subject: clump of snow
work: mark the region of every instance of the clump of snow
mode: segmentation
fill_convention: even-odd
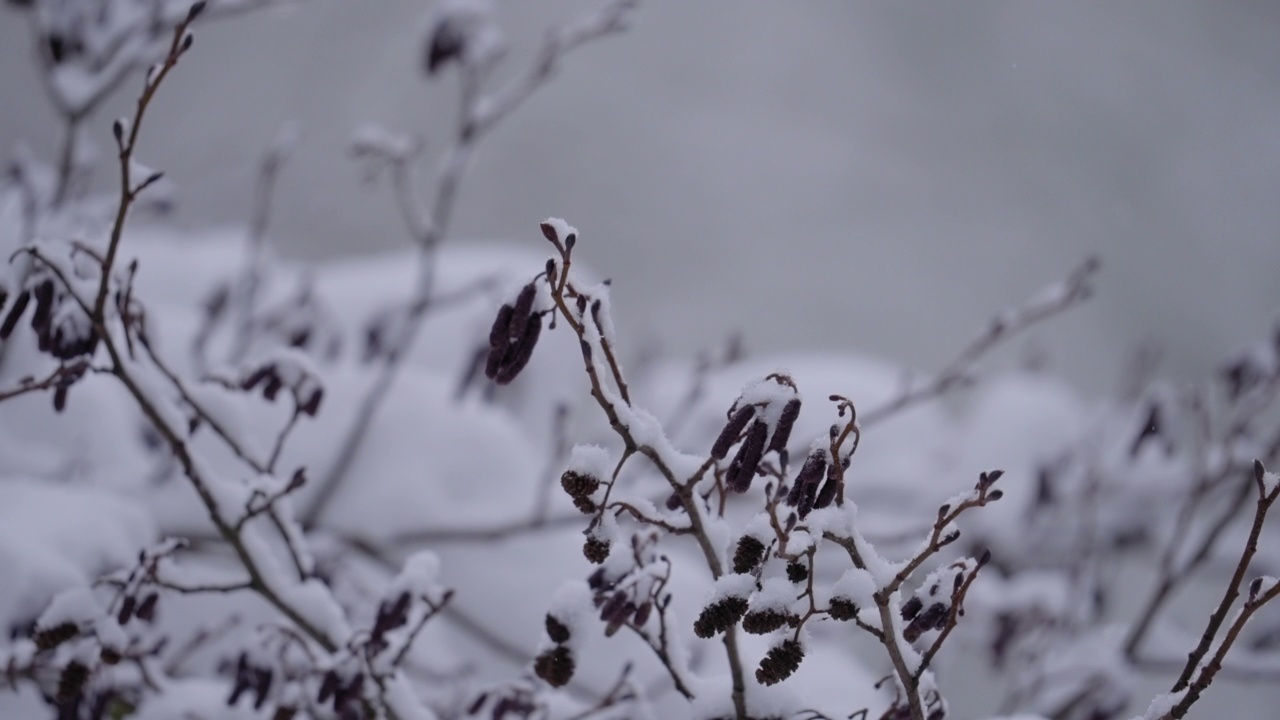
[[[573,447],[565,470],[593,478],[605,483],[611,479],[614,465],[610,451],[597,445],[588,445],[580,444]]]
[[[795,587],[784,577],[772,577],[763,581],[760,588],[752,594],[749,600],[749,606],[752,612],[772,610],[787,612],[797,600]]]
[[[561,218],[555,217],[548,217],[543,222],[551,227],[561,242],[565,242],[571,235],[577,238],[578,234],[577,228],[571,225]]]
[[[83,590],[102,573],[132,564],[139,548],[152,542],[156,535],[155,524],[140,507],[109,493],[88,488],[14,479],[0,481],[0,575],[6,579],[0,586],[0,623],[11,627],[36,618],[55,595],[62,591]]]
[[[581,646],[594,623],[595,617],[594,607],[592,602],[593,594],[584,581],[566,581],[556,592],[547,610],[547,614],[568,628],[570,634],[565,644],[575,650]]]
[[[434,598],[441,594],[443,589],[439,580],[441,565],[438,555],[429,550],[421,550],[412,554],[405,560],[399,573],[390,585],[386,594],[390,598],[407,592],[413,597],[425,597]]]
[[[755,589],[756,581],[753,575],[747,574],[725,574],[716,581],[711,592],[705,601],[707,605],[715,603],[730,597],[745,598],[749,597]]]
[[[868,571],[857,568],[848,568],[831,587],[831,597],[848,598],[860,611],[874,606],[874,595],[877,589],[877,583]]]

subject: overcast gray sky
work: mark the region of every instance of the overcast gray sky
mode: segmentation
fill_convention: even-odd
[[[535,223],[546,215],[562,215],[583,230],[585,260],[614,279],[621,323],[680,350],[707,345],[733,327],[745,330],[750,348],[854,348],[928,369],[941,363],[995,312],[1066,272],[1092,251],[1105,260],[1101,294],[1092,305],[1042,334],[1057,369],[1090,388],[1108,388],[1136,341],[1162,344],[1170,369],[1186,377],[1206,371],[1224,350],[1268,333],[1280,307],[1280,6],[1273,2],[1048,2],[882,3],[647,0],[629,33],[571,56],[562,74],[486,142],[463,191],[455,234],[540,242]],[[254,162],[283,121],[296,120],[304,138],[282,180],[274,230],[286,252],[311,257],[397,246],[405,240],[386,190],[364,188],[344,146],[353,128],[367,120],[424,134],[437,150],[447,137],[455,89],[451,78],[428,83],[418,74],[424,2],[307,0],[290,9],[208,25],[158,105],[144,138],[144,159],[178,182],[185,225],[238,223],[248,216]],[[32,47],[20,14],[0,9],[0,147],[22,140],[51,153],[58,134],[29,60]],[[502,3],[514,41],[511,62],[520,65],[544,26],[590,2]],[[97,123],[104,148],[109,121],[133,99],[122,94]]]

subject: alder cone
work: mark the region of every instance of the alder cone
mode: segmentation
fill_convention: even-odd
[[[534,666],[535,674],[553,687],[563,687],[571,680],[575,670],[575,662],[568,648],[562,645],[557,645],[556,647],[543,653],[536,658]]]

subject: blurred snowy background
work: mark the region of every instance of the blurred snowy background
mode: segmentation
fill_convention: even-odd
[[[750,348],[858,349],[924,369],[934,368],[990,316],[1096,251],[1106,264],[1100,294],[1090,306],[1037,335],[1055,369],[1090,390],[1110,390],[1134,345],[1150,340],[1164,350],[1168,371],[1188,379],[1268,326],[1280,304],[1280,202],[1280,7],[1271,2],[822,3],[650,0],[625,36],[589,48],[484,145],[461,198],[454,236],[537,240],[535,223],[550,213],[570,218],[593,239],[593,265],[617,280],[620,318],[677,351],[695,349],[732,327],[744,330]],[[427,136],[429,150],[442,148],[456,108],[452,78],[428,84],[418,72],[425,4],[401,0],[367,3],[313,0],[248,20],[211,24],[157,113],[145,149],[180,187],[180,221],[191,226],[241,224],[249,217],[255,163],[282,123],[294,121],[304,137],[280,184],[273,234],[287,254],[314,258],[403,245],[405,235],[386,191],[365,189],[345,149],[352,129],[368,121]],[[38,83],[25,21],[10,10],[0,14],[0,147],[23,140],[52,156],[59,130]],[[531,51],[545,26],[585,2],[502,3],[517,58]],[[133,96],[125,91],[99,117],[122,115]],[[94,128],[100,147],[109,147],[106,122]]]
[[[887,539],[987,468],[1005,467],[1010,498],[973,535],[1033,573],[1068,573],[1054,564],[1058,527],[1079,524],[1080,477],[1100,468],[1117,527],[1178,539],[1174,510],[1207,464],[1189,435],[1221,455],[1256,449],[1194,434],[1184,400],[1165,384],[1125,398],[1113,392],[1135,348],[1147,343],[1163,351],[1163,372],[1177,381],[1203,380],[1247,344],[1262,393],[1277,393],[1280,355],[1269,341],[1280,305],[1280,203],[1280,10],[1273,3],[789,3],[647,0],[626,33],[576,51],[556,78],[481,143],[440,258],[439,293],[461,291],[486,278],[497,284],[433,312],[350,471],[334,513],[307,524],[327,552],[383,583],[391,569],[329,549],[327,533],[353,533],[400,551],[435,548],[462,607],[420,654],[440,674],[478,658],[482,681],[517,673],[540,638],[539,617],[561,581],[586,576],[579,522],[495,545],[443,542],[441,532],[525,519],[531,507],[570,513],[561,493],[540,506],[539,487],[563,465],[552,420],[561,402],[571,407],[574,440],[611,441],[583,390],[578,348],[557,331],[510,389],[456,388],[503,295],[540,270],[548,250],[535,225],[554,214],[583,229],[582,264],[615,280],[612,297],[635,390],[684,450],[704,453],[743,382],[786,366],[807,395],[805,443],[832,420],[819,399],[838,391],[871,408],[895,396],[903,367],[937,369],[991,320],[1095,254],[1103,260],[1096,298],[1012,344],[1003,359],[1046,362],[1053,375],[998,374],[962,407],[929,403],[870,431],[853,469],[868,525]],[[199,27],[196,45],[149,114],[140,154],[176,185],[176,225],[130,221],[123,252],[143,258],[138,283],[168,356],[188,378],[204,301],[239,272],[259,161],[285,124],[302,136],[278,183],[269,235],[282,256],[261,303],[262,350],[278,349],[270,312],[345,339],[340,358],[319,358],[326,408],[284,444],[283,465],[325,476],[377,365],[358,359],[363,333],[382,308],[408,298],[413,266],[407,235],[386,185],[367,186],[348,149],[353,130],[370,122],[426,138],[429,176],[458,114],[455,72],[427,82],[420,71],[428,7],[423,2],[312,0]],[[209,532],[187,486],[147,443],[134,405],[105,377],[78,384],[63,416],[39,393],[0,406],[1,569],[20,580],[0,594],[0,619],[27,624],[54,593],[131,561],[135,548],[159,535]],[[57,157],[62,129],[41,88],[26,15],[0,7],[0,151],[25,143],[43,160]],[[1065,616],[1086,612],[1079,635],[1092,642],[1131,616],[1151,584],[1153,546],[1121,547],[1120,536],[1098,582],[1120,589],[1107,608],[1080,611],[1075,583],[1029,583]],[[1244,540],[1237,522],[1170,612],[1184,627],[1160,627],[1158,650],[1183,654]],[[523,70],[545,27],[593,2],[500,3],[513,50],[500,75]],[[1021,593],[992,579],[951,683],[964,716],[993,710],[994,693],[972,692],[970,658],[988,650],[983,619]],[[796,677],[801,693],[838,704],[866,667],[838,640]],[[98,149],[97,189],[116,192],[108,118],[132,114],[136,77],[92,117],[88,130]],[[1250,717],[1277,698],[1274,686],[1216,685],[1200,712]],[[735,329],[744,334],[749,360],[716,370],[691,400],[691,352],[718,346]],[[209,397],[259,444],[268,442],[282,419],[256,397]],[[0,389],[49,366],[24,329],[4,348]],[[17,242],[19,205],[13,192],[0,205],[2,239]],[[1159,674],[1133,679],[1135,711],[1169,682]],[[1112,657],[1083,641],[1051,648],[1071,662]],[[204,658],[207,702],[223,703],[213,667],[232,642]],[[694,614],[707,578],[685,577],[681,613]],[[1173,416],[1167,438],[1145,442],[1153,407]],[[601,685],[625,655],[602,650],[589,684]],[[30,695],[0,698],[0,711],[40,704]],[[74,503],[51,480],[85,484]],[[1035,497],[1050,470],[1058,500]],[[243,469],[205,447],[230,478]],[[515,583],[529,600],[513,610],[507,592]]]

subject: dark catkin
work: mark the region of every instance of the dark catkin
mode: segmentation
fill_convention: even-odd
[[[858,607],[850,598],[836,596],[831,599],[828,608],[828,613],[831,618],[838,621],[847,621],[854,620],[858,614]]]
[[[329,670],[324,674],[317,696],[317,702],[323,704],[335,695],[341,687],[341,679],[335,671]]]
[[[700,638],[707,639],[726,631],[737,623],[747,611],[748,604],[745,598],[731,596],[708,605],[701,612],[694,625],[695,634]]]
[[[667,498],[664,504],[665,508],[670,511],[684,511],[684,505],[683,501],[678,493],[672,492]]]
[[[832,502],[836,496],[840,481],[839,472],[833,472],[829,469],[827,479],[814,499],[813,508],[818,509],[828,507]]]
[[[621,612],[628,603],[629,597],[625,591],[619,590],[609,597],[602,605],[600,611],[600,619],[605,622],[609,622]]]
[[[283,382],[279,376],[273,373],[267,380],[262,392],[264,399],[270,402],[274,402],[280,391],[284,387]]]
[[[786,569],[786,574],[789,581],[794,584],[799,584],[808,580],[809,574],[808,568],[805,564],[798,561],[792,561],[787,564]]]
[[[240,389],[247,392],[252,390],[275,375],[275,371],[274,366],[269,364],[259,368],[251,374],[245,377],[240,384]]]
[[[610,544],[606,541],[593,536],[587,538],[584,543],[583,550],[584,555],[588,560],[594,564],[601,564],[607,559],[610,549]]]
[[[123,599],[117,615],[117,622],[121,625],[127,624],[134,614],[137,604],[136,597],[132,595],[126,595]]]
[[[792,398],[784,407],[765,452],[781,452],[785,450],[791,434],[794,424],[798,418],[801,407],[801,402],[799,398]]]
[[[42,628],[36,630],[33,639],[38,651],[48,651],[78,636],[79,628],[75,623],[65,622],[46,629]]]
[[[536,285],[532,281],[523,287],[514,304],[510,321],[510,327],[513,332],[520,332],[531,316],[533,305],[536,298]]]
[[[768,686],[781,682],[791,676],[799,666],[804,656],[803,648],[797,640],[787,639],[780,644],[772,647],[762,660],[756,671],[756,679],[760,684]]]
[[[754,415],[756,409],[751,405],[746,405],[738,409],[731,417],[713,444],[711,451],[711,456],[722,461],[727,455],[728,451],[736,441],[739,435]]]
[[[747,612],[742,619],[742,628],[747,633],[760,635],[772,632],[789,623],[788,614],[772,609],[757,611]]]
[[[431,33],[423,53],[423,66],[428,76],[433,76],[451,62],[464,56],[467,40],[467,36],[462,29],[458,26],[458,22],[446,16],[438,22]]]
[[[910,621],[923,609],[923,603],[919,597],[914,596],[902,605],[901,612],[902,619]]]
[[[574,505],[581,513],[589,515],[594,513],[598,508],[595,502],[588,496],[577,496],[572,499]]]
[[[31,326],[37,333],[46,334],[48,330],[53,309],[54,287],[51,280],[45,280],[36,286],[31,295],[37,304],[31,318]]]
[[[599,479],[589,474],[579,472],[572,470],[566,470],[561,477],[561,485],[563,489],[570,497],[577,498],[591,495],[600,487]]]
[[[138,606],[135,612],[137,618],[149,623],[153,621],[155,616],[155,611],[158,600],[158,594],[153,592],[146,596]]]
[[[544,623],[546,631],[549,638],[556,643],[566,643],[570,638],[570,631],[567,625],[562,622],[550,614],[546,614]]]
[[[508,348],[502,364],[493,378],[495,382],[501,385],[508,384],[514,380],[527,364],[532,356],[542,329],[542,315],[530,315],[525,324],[525,330],[518,340]]]
[[[638,608],[632,601],[628,600],[623,604],[601,618],[607,624],[604,631],[605,637],[611,637],[625,624],[634,616]]]
[[[741,537],[737,544],[733,560],[733,572],[737,574],[748,574],[757,567],[763,559],[766,549],[764,545],[759,539],[749,535]]]
[[[903,638],[912,643],[927,631],[944,628],[949,619],[949,607],[942,603],[933,603],[926,609],[915,616],[903,631]]]
[[[814,508],[819,488],[818,483],[812,483],[807,486],[801,499],[796,508],[796,515],[803,520]]]
[[[59,677],[56,693],[56,701],[60,708],[71,706],[79,700],[85,684],[89,680],[90,670],[88,666],[77,660],[72,660],[63,670]]]
[[[636,609],[632,623],[638,628],[642,628],[648,620],[652,612],[653,602],[646,600]]]
[[[0,327],[0,339],[7,339],[12,333],[22,316],[30,300],[30,292],[24,289],[17,297]]]
[[[766,424],[757,420],[752,425],[731,466],[726,478],[727,485],[731,491],[742,493],[747,492],[756,473],[757,467],[763,455],[768,429]]]
[[[534,666],[535,674],[553,687],[562,687],[570,681],[575,671],[575,663],[571,653],[568,648],[562,645],[557,646],[543,653],[536,658]]]
[[[811,487],[816,487],[825,475],[827,467],[827,451],[820,448],[810,452],[796,477],[793,485],[788,494],[786,502],[789,506],[795,507],[801,503]]]
[[[510,339],[510,329],[513,310],[512,306],[504,303],[500,308],[490,329],[489,342],[490,349],[496,352],[500,357],[505,351]]]

